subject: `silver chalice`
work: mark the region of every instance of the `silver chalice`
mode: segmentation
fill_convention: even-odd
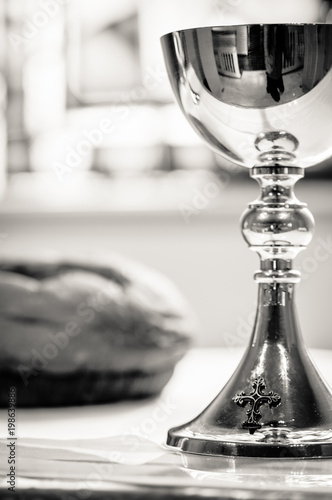
[[[252,457],[332,457],[332,394],[313,365],[303,343],[294,305],[295,286],[300,280],[300,273],[293,268],[293,260],[309,243],[313,236],[314,220],[306,205],[298,200],[294,193],[294,185],[303,175],[305,169],[332,156],[332,25],[316,24],[273,24],[203,27],[172,32],[162,37],[161,41],[168,74],[177,102],[190,124],[216,153],[250,170],[250,174],[261,186],[260,198],[250,204],[241,219],[242,233],[250,248],[258,253],[262,267],[254,274],[258,285],[258,303],[256,319],[249,345],[236,371],[220,393],[200,415],[187,424],[169,430],[167,444],[188,453]]]

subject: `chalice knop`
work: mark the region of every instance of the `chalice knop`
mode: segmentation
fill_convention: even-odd
[[[250,248],[258,253],[262,267],[254,274],[258,285],[258,303],[256,319],[249,345],[237,369],[220,393],[200,415],[189,423],[169,430],[167,443],[188,453],[256,457],[332,457],[332,394],[316,370],[304,346],[295,311],[294,300],[295,285],[300,281],[300,273],[293,269],[293,260],[311,241],[315,222],[306,205],[298,200],[294,193],[294,185],[303,175],[305,169],[332,156],[332,24],[270,24],[205,27],[172,32],[162,37],[162,44],[168,75],[178,103],[189,123],[214,151],[239,165],[250,169],[250,175],[260,184],[260,197],[249,205],[241,220],[242,233]]]

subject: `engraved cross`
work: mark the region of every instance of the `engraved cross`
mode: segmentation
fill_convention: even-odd
[[[256,430],[261,428],[263,426],[258,422],[261,418],[260,407],[265,404],[268,404],[270,408],[278,406],[281,402],[281,398],[278,394],[271,391],[267,394],[262,393],[266,386],[265,381],[261,376],[252,382],[253,391],[247,396],[243,391],[231,399],[239,406],[244,408],[248,403],[250,407],[246,412],[248,418],[242,425],[243,429],[248,429],[250,434],[253,434]]]

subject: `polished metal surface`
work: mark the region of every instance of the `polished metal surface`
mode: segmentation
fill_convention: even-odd
[[[292,167],[257,167],[251,170],[251,175],[260,185],[261,193],[257,200],[249,204],[241,219],[242,234],[249,247],[260,255],[262,269],[255,274],[255,280],[259,283],[298,283],[300,279],[300,273],[292,268],[292,261],[311,241],[314,230],[314,219],[306,204],[297,199],[294,192],[294,185],[303,175],[303,169]]]
[[[274,458],[332,457],[332,393],[322,380],[310,359],[304,346],[296,314],[294,302],[295,285],[300,279],[300,273],[292,268],[292,261],[299,251],[303,250],[312,238],[314,222],[311,214],[304,203],[299,202],[294,193],[294,185],[304,172],[299,168],[278,167],[255,167],[250,174],[260,183],[261,193],[257,200],[251,203],[242,218],[242,232],[250,248],[260,254],[261,270],[254,275],[259,285],[258,304],[255,324],[248,348],[237,370],[215,400],[195,419],[187,424],[169,431],[168,444],[179,448],[186,452],[210,455],[221,455]],[[251,401],[246,420],[242,407]],[[268,395],[262,391],[266,386],[269,391]],[[241,407],[236,409],[234,403]]]
[[[314,367],[303,345],[294,307],[294,284],[260,284],[256,322],[249,345],[237,369],[227,384],[211,404],[196,418],[187,424],[170,430],[167,444],[181,448],[185,452],[212,455],[282,458],[325,457],[332,456],[332,396]],[[234,396],[240,392],[250,393],[254,380],[264,376],[266,387],[280,396],[280,404],[274,407],[261,406],[260,411],[262,415],[260,426],[251,434],[244,425],[245,417],[243,410],[234,405]]]
[[[179,105],[193,127],[216,152],[240,165],[251,168],[251,176],[259,182],[261,190],[259,198],[250,204],[241,219],[242,233],[250,248],[258,253],[262,267],[254,276],[259,285],[258,304],[255,324],[248,348],[238,368],[215,400],[193,421],[169,431],[167,444],[193,454],[277,458],[332,457],[332,393],[322,380],[311,361],[303,344],[294,306],[295,284],[300,281],[300,273],[293,269],[293,260],[312,240],[314,220],[305,203],[299,202],[294,193],[294,185],[303,175],[305,168],[332,155],[332,25],[288,25],[249,25],[201,28],[174,32],[163,37],[162,42],[168,74]],[[243,409],[248,404],[246,415]]]
[[[168,73],[175,96],[187,119],[198,133],[216,152],[240,165],[247,167],[278,164],[305,168],[324,160],[332,154],[331,132],[332,112],[332,25],[314,24],[283,24],[279,25],[247,25],[208,27],[178,31],[166,35],[161,39]]]

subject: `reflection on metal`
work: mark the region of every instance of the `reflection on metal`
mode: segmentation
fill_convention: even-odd
[[[271,305],[278,306],[285,306],[286,302],[286,291],[278,287],[272,288],[268,286],[266,286],[265,288],[264,286],[264,291],[263,306],[267,307]],[[291,292],[291,288],[290,287],[287,291],[287,292]]]
[[[242,408],[249,404],[250,408],[246,411],[248,418],[242,425],[243,429],[248,429],[250,434],[254,434],[256,430],[261,428],[259,421],[262,417],[260,411],[260,407],[263,405],[268,404],[270,408],[278,406],[280,404],[281,400],[280,396],[272,391],[267,394],[262,393],[266,386],[265,381],[263,377],[259,377],[252,382],[253,391],[248,396],[243,391],[232,398],[235,403]]]
[[[298,140],[293,135],[283,131],[274,131],[266,133],[263,132],[258,135],[255,141],[255,148],[262,153],[258,157],[258,159],[263,162],[279,161],[279,162],[295,160],[296,156],[294,152],[298,148],[299,144]]]
[[[223,31],[219,33],[213,32],[213,36],[214,54],[215,55],[218,72],[221,75],[229,76],[230,77],[241,78],[236,43],[236,34],[234,33]]]
[[[300,280],[300,273],[293,269],[293,260],[311,241],[315,222],[306,205],[298,200],[294,193],[294,184],[304,175],[304,168],[332,156],[331,131],[332,124],[332,25],[280,25],[250,25],[198,28],[171,33],[161,38],[169,77],[177,100],[184,114],[193,127],[217,153],[240,165],[251,168],[251,175],[260,185],[260,197],[250,205],[241,218],[241,227],[245,242],[260,256],[261,268],[254,275],[259,287],[256,319],[249,345],[236,371],[223,389],[203,412],[189,423],[169,430],[167,443],[190,454],[260,457],[332,457],[332,394],[313,365],[303,344],[294,304],[294,287]],[[247,420],[243,425],[243,415],[235,409],[234,402],[243,406],[251,402]],[[252,386],[256,390],[248,396],[237,391]],[[265,384],[276,392],[265,394],[261,391]]]
[[[190,29],[168,34],[161,38],[168,72],[175,96],[187,119],[198,133],[216,152],[241,165],[249,168],[261,165],[282,165],[307,167],[324,160],[332,154],[332,144],[328,132],[332,119],[332,26],[322,24],[293,25],[248,25]],[[289,145],[283,143],[274,154],[260,153],[253,146],[260,137],[271,133],[284,134],[294,138]],[[189,91],[196,96],[192,104],[187,101]]]

